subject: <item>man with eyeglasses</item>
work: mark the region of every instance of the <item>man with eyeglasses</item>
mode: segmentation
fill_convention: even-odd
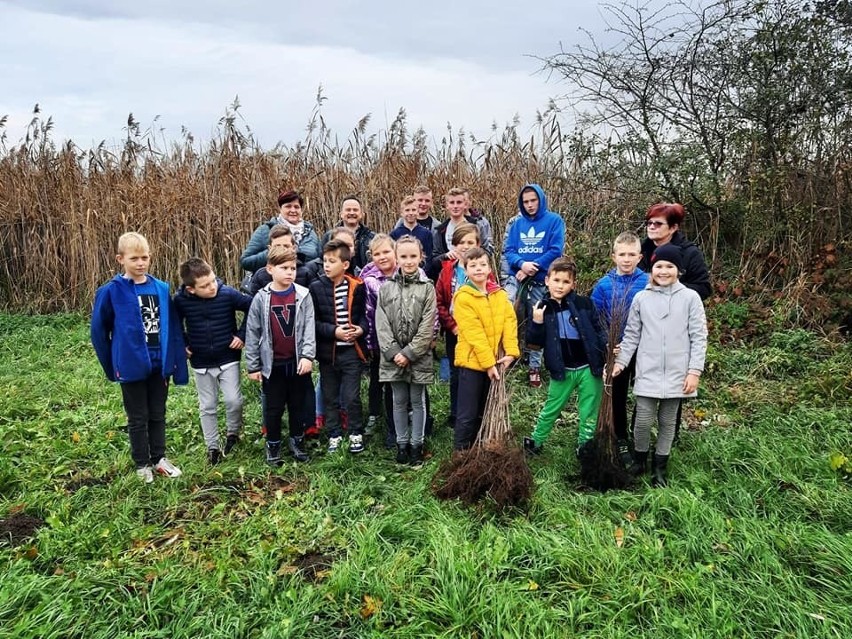
[[[686,215],[682,204],[662,202],[651,206],[647,211],[645,224],[647,237],[641,245],[642,257],[639,267],[646,272],[650,272],[650,258],[656,248],[669,243],[680,248],[683,259],[683,270],[679,280],[688,288],[695,290],[704,301],[712,294],[709,272],[703,254],[696,244],[687,239],[679,229]]]

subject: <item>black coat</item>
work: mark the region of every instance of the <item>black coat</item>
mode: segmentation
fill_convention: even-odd
[[[183,329],[185,343],[191,352],[190,363],[193,368],[203,368],[214,367],[240,360],[242,350],[229,348],[235,335],[245,341],[245,322],[252,298],[217,280],[219,286],[216,296],[212,298],[202,298],[188,292],[185,286],[181,287],[174,297],[174,302],[178,318]],[[238,328],[236,317],[237,310],[243,313],[243,320]]]
[[[681,249],[683,261],[683,271],[679,279],[686,287],[696,291],[703,300],[707,299],[712,293],[709,271],[701,251],[694,243],[686,239],[684,235],[678,230],[673,235],[670,241],[671,244]],[[642,258],[638,267],[650,274],[651,270],[651,257],[656,247],[653,241],[646,238],[641,245]]]
[[[601,377],[605,366],[607,337],[598,320],[598,312],[590,299],[572,292],[565,298],[564,303],[570,312],[583,344],[592,374],[597,377]],[[526,336],[527,345],[542,348],[544,363],[552,379],[565,380],[565,367],[556,313],[563,310],[562,305],[546,295],[543,301],[546,306],[543,324],[538,324],[529,319]]]
[[[323,274],[310,284],[309,288],[314,304],[316,326],[317,360],[322,363],[333,363],[336,351],[336,345],[337,339],[334,334],[338,325],[336,313],[333,284],[329,278]],[[354,345],[359,356],[363,361],[367,361],[367,351],[366,338],[369,328],[366,315],[366,288],[361,280],[346,274],[344,277],[349,286],[348,303],[349,323],[354,326],[360,326],[364,333],[356,341]]]

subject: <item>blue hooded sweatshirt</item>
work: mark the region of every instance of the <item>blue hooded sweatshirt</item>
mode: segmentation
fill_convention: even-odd
[[[144,380],[152,374],[153,367],[146,341],[135,284],[131,279],[116,275],[113,279],[97,289],[90,328],[91,340],[100,363],[109,381],[124,383]],[[149,275],[148,280],[155,287],[159,301],[160,321],[161,374],[165,378],[173,378],[175,384],[185,384],[189,381],[184,342],[181,327],[171,298],[168,284]]]
[[[619,274],[617,268],[613,268],[597,282],[593,289],[590,297],[601,316],[607,330],[614,317],[620,324],[620,330],[619,341],[623,335],[631,302],[637,293],[645,288],[649,281],[649,275],[637,267],[632,274],[626,275]]]
[[[559,214],[548,210],[546,197],[542,188],[537,184],[527,184],[519,192],[518,199],[519,215],[508,230],[503,249],[504,257],[507,263],[510,275],[514,276],[526,261],[537,263],[539,269],[533,281],[543,283],[551,263],[562,255],[565,238],[565,223]],[[539,200],[539,206],[534,215],[527,214],[522,202],[522,194],[527,188],[535,191]]]

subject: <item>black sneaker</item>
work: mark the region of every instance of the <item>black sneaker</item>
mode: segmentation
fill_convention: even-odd
[[[239,441],[239,436],[235,434],[227,434],[224,450],[224,454],[227,455],[230,453]]]
[[[213,449],[208,449],[207,457],[209,464],[215,466],[221,461],[222,455],[219,449],[215,448],[211,448]]]
[[[409,443],[403,444],[397,444],[396,463],[401,464],[408,464],[410,460],[409,449]]]
[[[410,450],[409,463],[412,467],[418,468],[422,466],[424,462],[423,453],[423,446],[412,445]]]

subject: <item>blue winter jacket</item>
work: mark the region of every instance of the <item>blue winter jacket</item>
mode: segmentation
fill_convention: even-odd
[[[503,254],[509,274],[513,276],[518,272],[525,261],[535,262],[540,267],[533,281],[543,283],[551,263],[562,255],[565,239],[565,223],[560,215],[547,209],[547,199],[542,188],[537,184],[526,184],[519,193],[518,198],[519,215],[507,230],[503,250]],[[522,203],[523,190],[531,188],[538,194],[539,206],[534,216],[527,215]]]
[[[153,372],[145,335],[136,288],[132,280],[117,274],[113,279],[98,289],[96,293],[90,329],[90,337],[100,364],[109,380],[123,383],[146,380]],[[148,275],[156,287],[159,301],[160,324],[161,372],[164,378],[172,377],[175,384],[185,384],[189,381],[184,342],[180,325],[171,297],[168,284]]]
[[[589,363],[590,370],[594,376],[601,377],[605,365],[607,338],[598,320],[598,313],[590,299],[572,292],[560,303],[550,298],[549,294],[542,300],[545,305],[544,322],[540,324],[530,321],[527,327],[526,340],[529,347],[543,349],[544,363],[552,378],[561,381],[565,379],[565,368],[557,319],[557,313],[567,307],[580,335]]]
[[[241,357],[241,350],[229,348],[235,335],[245,342],[245,325],[252,298],[223,283],[217,278],[218,288],[216,296],[212,298],[203,298],[188,292],[183,285],[173,299],[180,323],[185,328],[184,337],[185,342],[192,354],[190,360],[192,367],[197,369],[222,366],[227,363],[239,361]],[[243,313],[243,320],[238,328],[236,317],[237,310]]]
[[[597,282],[592,291],[590,296],[601,318],[605,330],[608,330],[614,318],[619,327],[619,341],[623,335],[631,302],[636,294],[645,288],[649,280],[648,274],[638,268],[630,275],[620,275],[617,269],[613,268]]]

